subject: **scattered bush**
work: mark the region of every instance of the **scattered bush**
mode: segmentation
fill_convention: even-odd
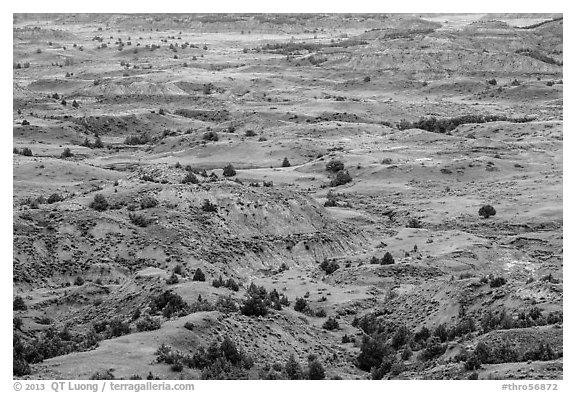
[[[344,164],[342,161],[338,160],[332,160],[326,164],[326,170],[332,172],[336,173],[340,171],[344,170]]]
[[[185,328],[190,331],[193,331],[195,327],[194,323],[190,322],[192,321],[187,321],[184,326],[184,328]]]
[[[330,261],[330,262],[326,259],[325,258],[321,264],[320,263],[320,268],[325,271],[326,274],[331,274],[340,268],[339,264],[334,261]]]
[[[344,171],[342,170],[337,172],[336,177],[336,178],[331,180],[330,185],[331,187],[335,187],[343,185],[348,183],[352,181],[352,177],[349,175],[348,171]]]
[[[388,265],[396,263],[393,257],[390,252],[386,252],[383,257],[380,263],[382,265]]]
[[[47,200],[47,203],[50,204],[56,203],[64,200],[64,199],[61,195],[57,193],[52,193]]]
[[[285,365],[284,370],[289,380],[298,380],[303,378],[303,372],[300,363],[298,362],[293,354],[291,354],[287,361]]]
[[[308,310],[309,308],[307,301],[303,298],[297,298],[294,306],[294,310],[298,312],[304,312]]]
[[[492,216],[496,215],[496,211],[494,207],[490,205],[484,205],[479,209],[478,214],[486,219]]]
[[[127,145],[143,145],[149,143],[151,140],[149,136],[145,133],[141,135],[131,135],[126,137],[124,143]]]
[[[136,327],[139,332],[148,331],[152,331],[160,329],[161,325],[161,323],[160,319],[151,317],[149,314],[145,314],[142,318],[137,321]]]
[[[172,273],[170,277],[166,280],[166,284],[168,285],[172,285],[177,283],[180,281],[175,273]]]
[[[70,148],[65,148],[63,152],[61,154],[60,158],[68,158],[73,156],[73,154],[71,152]]]
[[[13,300],[13,310],[16,311],[26,310],[27,308],[26,303],[25,305],[24,299],[20,296],[15,296]]]
[[[202,211],[210,213],[213,213],[218,212],[218,206],[212,203],[211,202],[209,199],[204,199],[204,201],[201,207]]]
[[[153,219],[149,219],[147,218],[143,215],[130,212],[129,213],[129,219],[131,223],[137,226],[142,227],[146,227],[154,221]]]
[[[418,356],[419,360],[423,361],[427,361],[438,357],[445,353],[446,349],[446,345],[440,343],[438,339],[434,338],[429,339],[425,349]]]
[[[191,172],[188,172],[181,182],[183,184],[198,184],[199,182],[199,181],[195,174]]]
[[[308,379],[311,380],[321,380],[325,379],[325,372],[324,368],[320,362],[319,360],[315,359],[309,363],[308,368]]]
[[[115,337],[119,337],[130,333],[130,328],[128,324],[121,319],[119,318],[115,318],[110,321],[110,323],[107,332],[107,337],[110,338]]]
[[[333,330],[339,329],[339,325],[335,318],[331,317],[330,317],[323,323],[322,328],[324,329],[332,331]]]
[[[422,228],[422,225],[419,219],[415,218],[410,218],[408,222],[407,228]]]
[[[220,139],[219,138],[218,134],[214,131],[208,131],[203,134],[202,139],[206,141],[211,141],[216,142]]]
[[[506,284],[506,279],[503,277],[496,277],[491,279],[489,284],[491,288],[494,288],[499,287],[505,284]]]
[[[158,202],[154,197],[150,196],[144,196],[140,201],[140,205],[141,209],[145,209],[152,208],[158,205]]]
[[[233,165],[231,164],[227,164],[223,169],[223,176],[227,177],[231,177],[236,175],[236,171]]]
[[[188,311],[189,305],[183,300],[181,296],[170,291],[166,291],[160,295],[152,298],[150,305],[151,312],[152,314],[161,313],[164,317],[169,318],[174,314],[181,316],[186,315]]]
[[[378,368],[381,366],[383,359],[393,353],[392,348],[386,344],[384,339],[381,337],[377,337],[365,336],[361,345],[360,352],[357,358],[357,366],[362,370],[370,372],[374,368]]]
[[[195,272],[192,280],[195,281],[204,281],[206,280],[205,275],[201,269],[199,268],[197,268]]]
[[[109,205],[104,195],[100,194],[96,194],[94,197],[93,201],[90,203],[89,207],[95,210],[100,211],[106,211]]]
[[[109,370],[104,370],[102,371],[98,371],[93,374],[90,378],[90,380],[114,380],[115,378],[111,371]]]

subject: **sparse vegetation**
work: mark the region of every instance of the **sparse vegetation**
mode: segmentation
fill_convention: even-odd
[[[485,205],[481,207],[478,212],[479,215],[486,219],[492,216],[496,215],[496,211],[494,207],[490,205]]]
[[[227,164],[223,169],[223,176],[227,177],[231,177],[236,176],[236,171],[233,165],[231,164]]]

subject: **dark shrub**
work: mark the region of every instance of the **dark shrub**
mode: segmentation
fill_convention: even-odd
[[[294,306],[294,310],[298,312],[304,312],[308,309],[308,305],[306,300],[303,298],[297,298]]]
[[[488,84],[493,85],[497,85],[497,82],[495,78],[491,78],[493,79],[487,80],[487,82]]]
[[[390,252],[386,252],[380,263],[382,265],[388,265],[396,263],[393,257]]]
[[[342,170],[337,172],[336,177],[336,178],[331,180],[330,185],[331,187],[335,187],[346,184],[352,181],[351,177],[347,171]]]
[[[78,276],[78,278],[77,276],[74,282],[74,285],[78,286],[82,286],[84,283],[84,279],[82,277]]]
[[[158,201],[153,197],[149,196],[144,196],[140,201],[140,203],[141,209],[145,209],[152,208],[158,205]]]
[[[73,154],[71,152],[70,148],[65,148],[63,152],[62,152],[60,157],[63,158],[68,158],[73,156]]]
[[[146,227],[154,220],[150,219],[149,219],[144,216],[140,214],[129,212],[129,219],[131,223],[137,226],[142,227]]]
[[[407,228],[422,228],[422,226],[421,221],[416,218],[411,218],[408,222]]]
[[[392,338],[392,342],[391,343],[392,347],[396,350],[398,350],[406,344],[407,344],[411,334],[411,332],[407,327],[403,325],[397,329]]]
[[[395,357],[390,354],[386,354],[382,360],[379,367],[372,368],[371,373],[371,380],[379,380],[383,379],[383,377],[391,372],[395,363]]]
[[[257,135],[255,131],[251,130],[247,130],[245,133],[245,136],[249,137],[253,137]]]
[[[340,268],[339,264],[334,261],[330,261],[330,262],[326,259],[325,258],[321,264],[320,263],[320,268],[325,271],[326,274],[331,274]]]
[[[268,307],[271,302],[267,292],[264,287],[258,287],[252,283],[248,289],[247,293],[247,297],[243,304],[241,308],[241,314],[249,316],[262,316],[267,315],[268,311]]]
[[[379,368],[385,356],[389,355],[393,351],[390,347],[386,345],[383,339],[365,336],[362,343],[360,353],[357,358],[357,364],[360,369],[366,371],[370,371],[374,367]]]
[[[467,358],[464,364],[464,366],[465,370],[470,371],[478,370],[481,366],[481,364],[480,360],[476,354],[472,353]]]
[[[490,218],[488,217],[492,216],[496,215],[496,211],[495,208],[490,205],[485,205],[481,207],[478,212],[479,215],[485,218]]]
[[[434,331],[433,336],[438,338],[440,341],[441,342],[446,342],[448,338],[448,332],[445,324],[439,324]]]
[[[331,317],[329,317],[324,323],[322,326],[324,329],[332,331],[333,330],[339,329],[339,325],[335,318]]]
[[[332,160],[326,164],[326,170],[332,172],[338,172],[344,170],[344,164],[342,161],[338,160]]]
[[[107,201],[103,194],[96,194],[94,197],[93,201],[90,203],[89,207],[95,210],[99,211],[103,211],[107,210],[108,206],[109,206]]]
[[[62,201],[64,199],[61,195],[57,193],[52,193],[47,200],[47,203],[50,204]]]
[[[219,276],[219,278],[215,280],[213,280],[212,285],[213,287],[218,288],[224,286],[224,282],[225,283],[221,276]]]
[[[208,131],[204,133],[202,137],[204,141],[211,141],[215,142],[219,140],[219,138],[218,134],[214,131]]]
[[[188,172],[181,182],[183,184],[197,184],[199,183],[198,179],[194,173],[190,172]]]
[[[24,299],[20,296],[16,296],[13,300],[13,310],[17,311],[22,310],[26,310],[27,308],[26,303],[25,305]]]
[[[227,164],[223,169],[223,176],[227,177],[231,177],[236,175],[236,173],[235,169],[232,164]]]
[[[141,145],[146,144],[150,142],[150,137],[145,133],[141,135],[133,135],[127,136],[124,143],[128,145]]]
[[[25,119],[24,119],[21,124],[23,126],[25,126],[30,125],[29,121]]]
[[[204,201],[201,207],[202,211],[207,212],[218,212],[218,206],[212,203],[211,203],[209,199],[204,199]]]
[[[23,359],[14,359],[13,362],[13,375],[16,376],[22,376],[27,375],[31,373],[31,369],[29,364]]]
[[[174,293],[170,291],[166,291],[158,296],[152,298],[150,305],[151,313],[155,314],[161,312],[165,317],[169,318],[176,313],[180,314],[182,311],[186,311],[188,309],[188,305],[179,295]]]
[[[193,281],[204,281],[206,280],[205,275],[201,269],[199,268],[197,268],[195,272],[193,277]]]
[[[431,338],[428,342],[425,349],[418,356],[419,360],[423,361],[427,361],[438,357],[442,355],[446,350],[446,345],[441,344],[436,338]]]
[[[194,323],[193,323],[189,321],[187,321],[184,326],[184,328],[185,328],[190,331],[193,331],[195,327]]]
[[[90,378],[90,380],[114,380],[115,378],[111,371],[109,370],[102,370],[104,371],[99,371],[94,373]]]
[[[284,369],[286,374],[290,380],[297,380],[302,379],[303,375],[302,369],[300,363],[298,363],[298,362],[293,354],[291,354],[285,365]]]
[[[170,277],[166,280],[166,284],[168,285],[172,285],[177,283],[180,281],[175,273],[172,273]]]
[[[234,279],[230,278],[225,282],[224,286],[229,289],[233,291],[238,292],[239,290],[239,286]]]
[[[493,288],[499,287],[505,284],[506,284],[506,279],[503,277],[496,277],[490,280],[490,287]]]
[[[160,329],[161,325],[160,319],[151,317],[149,314],[145,314],[143,318],[142,318],[137,322],[136,327],[139,332],[147,331],[151,331]]]
[[[110,323],[108,328],[107,335],[109,338],[113,337],[117,337],[131,333],[130,332],[130,328],[128,324],[123,321],[119,318],[114,318]]]
[[[318,359],[314,359],[309,363],[308,372],[308,379],[311,380],[321,380],[325,379],[325,372],[324,368]]]
[[[27,147],[26,147],[22,148],[22,149],[20,154],[24,156],[31,156],[33,155],[31,149]]]
[[[285,157],[282,163],[282,167],[290,167],[291,165],[287,157]]]

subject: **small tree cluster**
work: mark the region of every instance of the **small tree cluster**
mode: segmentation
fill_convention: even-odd
[[[330,185],[331,187],[335,187],[343,185],[348,183],[352,181],[352,178],[348,172],[349,171],[347,171],[342,170],[337,172],[336,177],[330,181]]]
[[[96,194],[94,197],[93,201],[90,203],[89,207],[95,210],[100,211],[104,211],[108,209],[109,205],[104,195],[100,194]]]
[[[195,281],[206,281],[206,279],[205,275],[201,269],[199,268],[197,268],[193,276],[192,280]]]
[[[236,175],[236,171],[233,165],[229,163],[229,164],[224,167],[223,170],[223,176],[228,177],[232,177]]]
[[[169,318],[174,314],[181,316],[186,315],[188,312],[189,305],[183,300],[181,296],[170,291],[166,291],[161,294],[157,296],[153,297],[150,303],[151,314],[161,313],[164,317]]]
[[[370,263],[373,264],[387,265],[394,264],[395,262],[394,258],[390,252],[386,252],[382,258],[377,258],[376,256],[372,256]]]
[[[478,214],[486,219],[492,216],[496,215],[496,211],[494,207],[490,205],[484,205],[479,209]]]
[[[335,330],[339,329],[339,325],[338,321],[334,318],[332,317],[330,317],[323,323],[322,328],[328,330]]]
[[[210,213],[214,213],[218,212],[218,206],[214,204],[208,199],[204,199],[204,201],[201,207],[202,211]]]
[[[184,184],[198,184],[199,182],[198,178],[196,176],[193,172],[188,172],[182,180],[181,183]]]
[[[324,259],[322,263],[320,264],[320,268],[327,274],[331,274],[341,267],[339,265],[335,260],[329,261],[327,260],[329,259]]]
[[[326,164],[326,170],[332,172],[336,173],[344,170],[344,164],[342,161],[338,160],[332,160]]]
[[[230,278],[227,280],[223,280],[221,275],[217,280],[213,280],[212,285],[216,288],[223,287],[227,288],[236,292],[239,291],[239,286],[237,282],[234,279]]]

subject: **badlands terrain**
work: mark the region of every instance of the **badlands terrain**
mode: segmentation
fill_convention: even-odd
[[[20,379],[562,379],[563,375],[563,196],[563,15],[551,14],[422,14],[418,15],[314,14],[190,14],[15,14],[13,20],[13,373]]]

